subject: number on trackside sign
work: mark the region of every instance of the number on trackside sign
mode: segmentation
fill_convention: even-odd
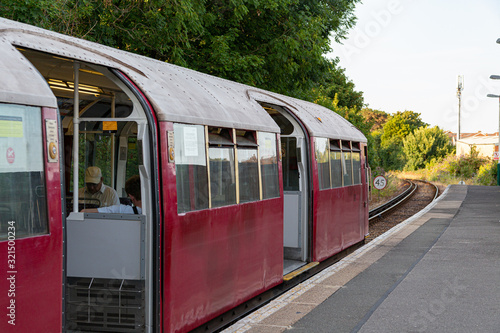
[[[380,190],[384,189],[387,185],[387,179],[383,176],[378,176],[374,178],[373,183],[374,187],[378,190]]]

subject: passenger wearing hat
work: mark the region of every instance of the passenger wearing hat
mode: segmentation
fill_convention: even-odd
[[[103,180],[100,168],[98,167],[92,166],[87,168],[85,175],[85,180],[86,186],[79,189],[79,201],[88,204],[97,204],[97,200],[84,200],[87,199],[98,199],[100,202],[100,207],[104,207],[116,205],[119,205],[119,198],[117,192],[112,188],[108,186],[103,184]]]
[[[134,175],[127,180],[125,184],[125,190],[127,194],[133,205],[133,206],[123,204],[110,206],[109,207],[89,208],[83,209],[82,212],[91,213],[109,213],[132,214],[142,214],[141,188],[140,175]]]

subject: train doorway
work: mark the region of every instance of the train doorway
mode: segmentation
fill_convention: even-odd
[[[64,247],[63,298],[63,330],[67,332],[153,332],[160,323],[154,315],[159,293],[158,278],[155,267],[159,265],[157,242],[155,235],[158,211],[155,197],[153,140],[151,126],[142,103],[132,90],[112,69],[31,50],[19,49],[41,74],[57,99],[59,116],[59,143],[65,154],[58,160],[61,173],[61,200],[63,204]],[[110,207],[120,204],[129,205],[125,183],[133,175],[139,175],[142,207],[136,214],[108,212],[82,212],[82,209]],[[89,196],[89,180],[93,176],[110,190],[102,197],[96,198]],[[89,167],[99,168],[99,173],[86,178]]]
[[[309,260],[309,251],[308,194],[308,151],[306,134],[300,125],[290,113],[285,108],[275,105],[266,103],[262,103],[262,105],[281,129],[281,152],[283,176],[284,208],[284,275],[285,275],[304,265]]]

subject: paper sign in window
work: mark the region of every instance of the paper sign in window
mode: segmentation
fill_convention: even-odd
[[[187,156],[198,156],[198,140],[197,129],[194,127],[184,127],[184,155]]]

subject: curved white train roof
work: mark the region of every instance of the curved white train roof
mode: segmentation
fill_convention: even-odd
[[[311,136],[366,142],[365,136],[349,122],[331,110],[315,104],[205,74],[142,56],[13,21],[0,18],[0,102],[45,106],[57,108],[57,102],[48,85],[41,81],[37,70],[15,47],[21,47],[120,70],[137,85],[151,102],[159,120],[274,132],[279,133],[279,128],[257,101],[284,106],[298,117],[306,127]]]

